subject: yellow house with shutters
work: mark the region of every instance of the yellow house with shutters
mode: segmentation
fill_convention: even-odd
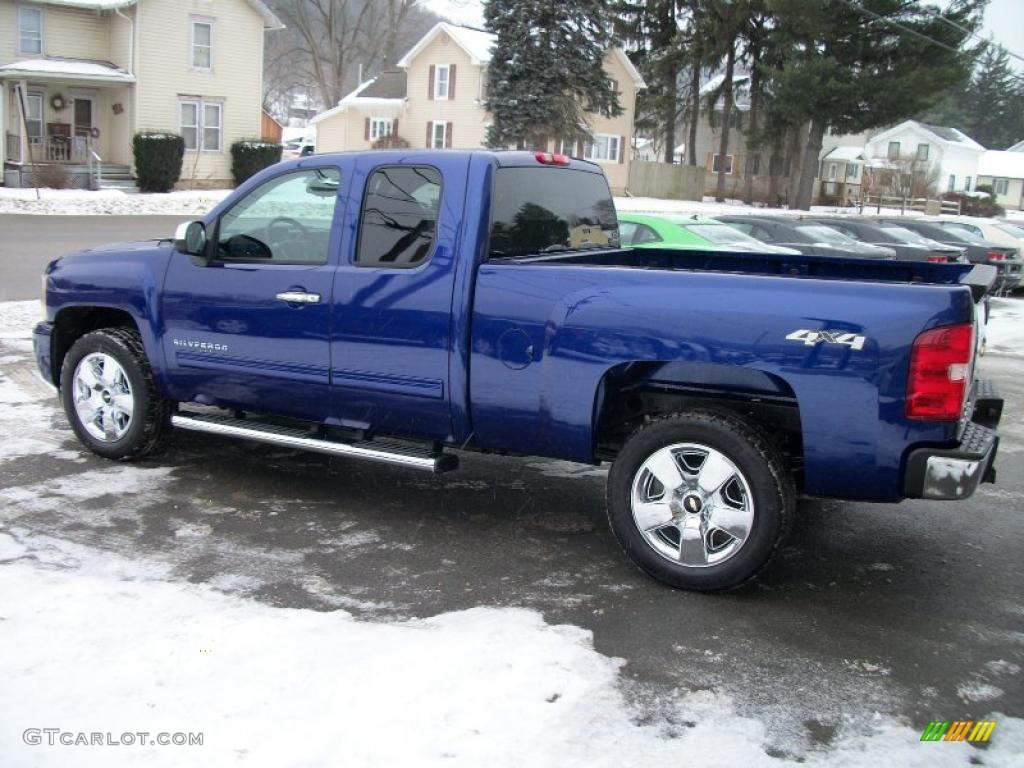
[[[0,0],[0,156],[3,160],[5,184],[31,183],[30,162],[66,165],[76,186],[101,180],[104,186],[131,186],[132,136],[141,131],[181,133],[187,145],[181,184],[203,187],[231,186],[229,145],[240,139],[259,138],[261,127],[264,34],[283,25],[261,0]]]
[[[495,36],[486,32],[442,22],[434,26],[399,62],[397,70],[385,72],[351,92],[334,108],[315,117],[318,152],[369,149],[386,137],[398,137],[412,147],[471,149],[484,146],[492,116],[485,108],[488,66]],[[643,79],[623,51],[615,47],[606,54],[603,67],[616,86],[624,113],[611,119],[595,114],[586,115],[592,140],[572,146],[549,140],[547,150],[588,158],[602,165],[614,192],[624,192],[628,182],[630,151],[637,91],[644,87]]]

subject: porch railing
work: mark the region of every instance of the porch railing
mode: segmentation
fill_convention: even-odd
[[[87,137],[43,136],[45,137],[29,137],[32,153],[32,157],[35,162],[50,163],[88,163],[91,146],[91,140]]]

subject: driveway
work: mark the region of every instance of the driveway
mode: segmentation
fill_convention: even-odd
[[[73,216],[0,214],[0,301],[21,300],[38,298],[40,293],[40,275],[52,259],[76,250],[112,243],[168,237],[172,236],[178,223],[191,217],[161,216]]]

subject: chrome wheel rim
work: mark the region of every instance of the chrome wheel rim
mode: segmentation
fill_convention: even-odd
[[[92,437],[103,442],[115,442],[123,438],[133,422],[134,399],[130,383],[124,369],[112,356],[102,353],[92,353],[84,357],[76,367],[73,380],[73,400],[76,413],[81,424]]]
[[[676,564],[691,567],[708,567],[722,564],[735,556],[747,541],[752,527],[755,512],[753,498],[748,481],[732,460],[716,449],[698,443],[681,443],[667,446],[650,455],[636,473],[631,490],[631,506],[634,521],[647,544],[663,557]]]

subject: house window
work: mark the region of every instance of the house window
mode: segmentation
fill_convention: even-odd
[[[43,95],[39,93],[29,93],[25,95],[27,135],[30,139],[43,137]]]
[[[894,142],[889,142],[887,156],[889,160],[898,160],[900,156],[900,142],[892,141]]]
[[[370,123],[370,137],[371,141],[375,141],[381,138],[392,136],[394,120],[389,118],[371,118]]]
[[[733,174],[733,155],[725,155],[724,174]],[[713,156],[712,169],[712,173],[719,173],[722,165],[720,161],[721,155],[716,154]]]
[[[447,129],[448,123],[444,121],[434,121],[432,129],[432,133],[431,148],[436,149],[444,149],[448,148],[447,143]]]
[[[585,146],[584,157],[588,160],[610,162],[618,162],[620,150],[620,137],[618,136],[603,134],[594,134],[593,141]]]
[[[859,177],[859,164],[851,163],[847,164],[846,175],[847,181],[856,181]]]
[[[449,65],[437,65],[435,73],[434,96],[435,100],[444,100],[449,98],[449,89],[450,69]]]
[[[198,100],[184,100],[179,103],[179,132],[184,137],[186,150],[212,152],[222,151],[223,117],[223,107],[221,103]]]
[[[829,166],[828,177],[830,181],[836,179],[837,173],[837,163],[830,163]]]
[[[996,195],[1008,195],[1008,178],[995,178],[993,184],[993,189]]]
[[[42,54],[42,10],[37,8],[21,7],[18,11],[19,35],[19,52],[29,54]]]
[[[918,161],[927,161],[929,158],[929,153],[930,147],[927,143],[922,143],[917,145],[917,153],[916,157]]]
[[[972,177],[968,176],[965,180],[965,191],[971,191],[972,179]]]
[[[192,68],[208,70],[212,68],[212,49],[213,23],[208,21],[192,21]]]
[[[954,174],[950,174],[948,180],[948,191],[951,192],[955,190],[956,182],[956,177]]]
[[[576,143],[573,139],[562,139],[555,142],[555,153],[572,157],[577,154]]]

